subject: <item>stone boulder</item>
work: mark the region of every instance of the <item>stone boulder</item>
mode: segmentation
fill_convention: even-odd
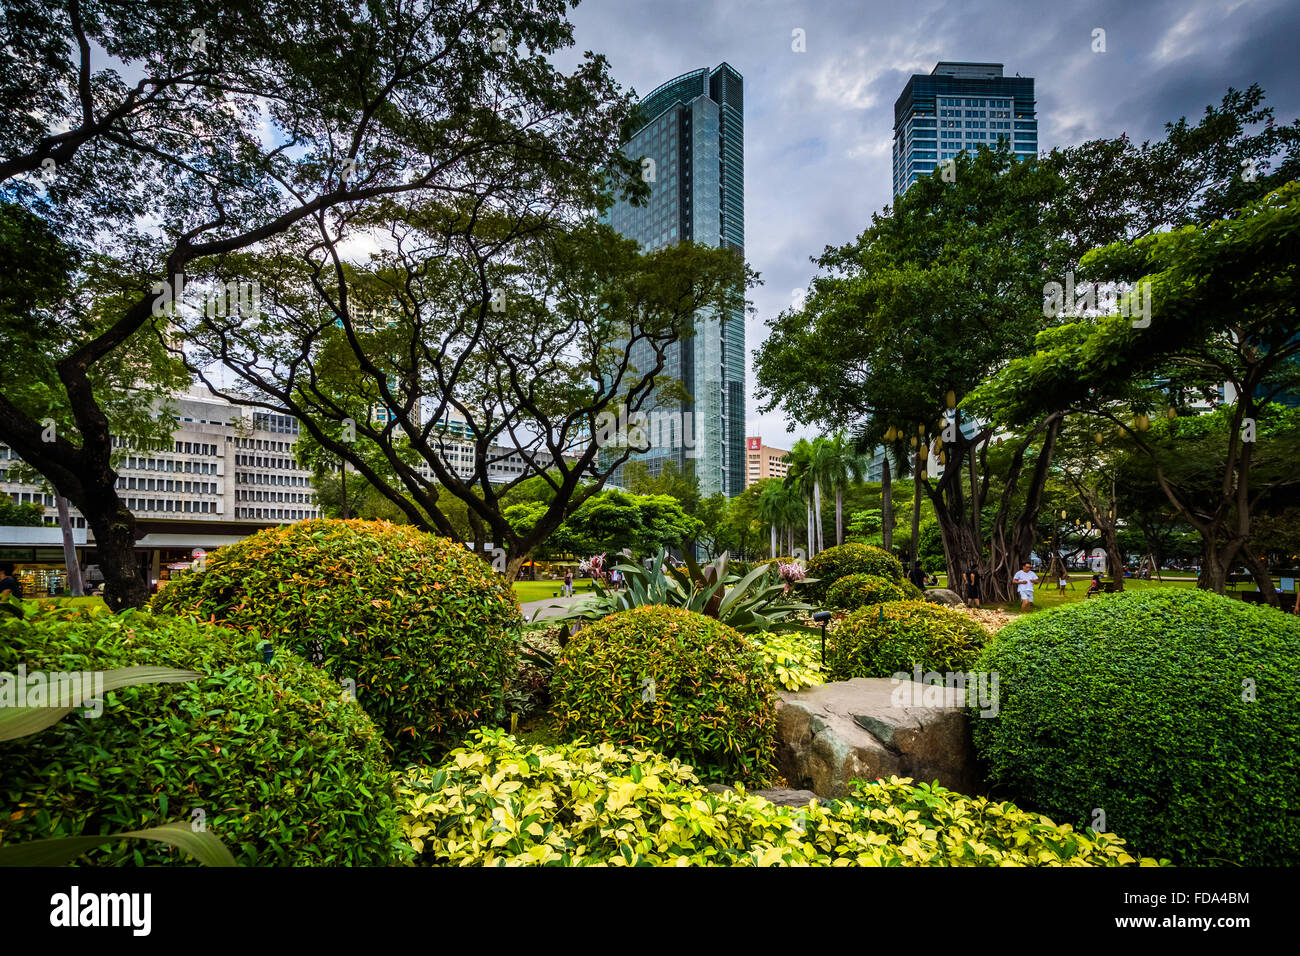
[[[776,805],[797,807],[806,806],[814,799],[819,799],[817,794],[808,790],[796,790],[780,788],[774,789],[749,790],[745,792],[751,796],[761,797]],[[708,784],[707,788],[710,792],[719,793],[734,791],[733,787],[720,784]]]
[[[777,764],[790,787],[810,789],[824,799],[849,796],[852,779],[873,780],[892,776],[911,777],[916,783],[937,781],[947,788],[966,794],[979,793],[981,784],[971,741],[963,690],[951,687],[930,686],[887,678],[856,678],[795,692],[782,693],[778,711]]]
[[[963,606],[965,601],[955,592],[949,589],[944,588],[926,589],[924,595],[925,600],[932,603],[949,606]]]

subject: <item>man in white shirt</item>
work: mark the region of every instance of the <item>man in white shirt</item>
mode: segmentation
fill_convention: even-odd
[[[1032,606],[1034,585],[1039,579],[1037,575],[1032,572],[1030,562],[1026,561],[1021,568],[1013,577],[1013,581],[1017,586],[1018,592],[1022,603],[1021,612],[1028,612]]]

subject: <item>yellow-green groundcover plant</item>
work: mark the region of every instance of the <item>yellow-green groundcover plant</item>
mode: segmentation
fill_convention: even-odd
[[[818,637],[799,632],[785,633],[760,632],[746,637],[758,652],[766,670],[774,682],[787,691],[797,691],[825,683],[825,675],[820,662],[820,652],[815,647]]]
[[[900,779],[857,784],[850,799],[798,808],[782,807],[744,791],[713,793],[702,788],[689,766],[648,751],[582,743],[557,747],[525,746],[501,731],[479,731],[439,767],[411,769],[399,783],[404,831],[421,865],[502,866],[900,866],[1004,866],[1008,865],[1097,866],[1157,865],[1155,860],[1134,858],[1121,838],[1105,833],[1079,832],[1013,806]]]

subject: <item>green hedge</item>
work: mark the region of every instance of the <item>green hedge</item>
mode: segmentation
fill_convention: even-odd
[[[42,838],[125,831],[176,821],[196,822],[198,809],[208,830],[220,838],[243,865],[384,865],[402,859],[391,778],[378,732],[356,702],[346,699],[337,683],[287,650],[278,650],[268,667],[255,637],[219,627],[134,610],[121,615],[44,612],[22,621],[0,615],[0,671],[87,671],[149,664],[198,671],[206,677],[188,683],[131,687],[108,693],[100,717],[71,714],[51,728],[0,745],[0,842],[7,844]],[[146,841],[124,841],[91,851],[85,859],[93,864],[191,864],[189,856]]]
[[[580,630],[565,647],[556,664],[551,681],[552,709],[561,735],[652,748],[693,764],[705,778],[729,782],[763,783],[772,774],[775,743],[775,689],[760,653],[739,633],[714,619],[682,609],[659,605],[645,605],[608,616]]]
[[[902,779],[856,784],[851,799],[787,808],[742,792],[709,793],[686,766],[655,753],[600,745],[525,746],[500,733],[482,733],[437,768],[413,768],[401,783],[404,827],[420,864],[444,866],[1104,866],[1155,865],[1152,859],[1136,860],[1123,840],[1109,834],[1080,833],[1008,803],[997,803]]]
[[[978,667],[1000,673],[1000,713],[996,719],[973,720],[974,739],[996,785],[1025,804],[1079,825],[1092,824],[1097,809],[1103,811],[1107,828],[1122,833],[1144,852],[1187,864],[1300,864],[1300,618],[1199,590],[1159,589],[1104,596],[1012,621],[980,658]]]
[[[848,543],[829,548],[812,557],[807,564],[808,576],[817,580],[808,585],[810,595],[815,600],[824,600],[831,586],[841,578],[855,574],[868,574],[878,576],[901,584],[904,579],[903,568],[898,559],[882,549],[859,543]]]
[[[923,601],[907,600],[883,603],[853,612],[845,618],[827,636],[827,666],[831,680],[885,677],[901,672],[912,673],[918,666],[924,671],[970,671],[980,650],[989,639],[988,630],[962,612]]]
[[[910,582],[899,583],[891,579],[869,574],[852,574],[840,578],[833,583],[827,591],[825,603],[834,609],[853,610],[890,601],[915,599],[921,596]]]
[[[265,530],[209,555],[205,570],[189,573],[162,590],[153,600],[154,609],[222,622],[292,649],[339,679],[355,681],[357,698],[383,732],[399,761],[443,753],[471,727],[503,719],[504,690],[512,674],[522,619],[510,585],[483,560],[458,543],[383,521],[314,520]]]

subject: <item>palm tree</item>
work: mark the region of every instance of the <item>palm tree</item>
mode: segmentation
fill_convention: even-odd
[[[761,493],[758,504],[759,518],[770,525],[770,556],[774,558],[778,556],[778,526],[784,527],[788,521],[790,495],[782,481],[770,480],[765,485]]]
[[[813,442],[801,438],[791,450],[789,455],[790,467],[785,483],[796,490],[806,504],[808,556],[812,557],[819,550],[817,546],[821,539],[820,528],[820,472],[824,463],[824,451]],[[824,441],[818,437],[817,442]]]
[[[868,462],[877,447],[882,448],[881,494],[882,548],[889,552],[893,551],[892,538],[894,527],[894,518],[892,494],[892,482],[894,472],[901,475],[910,469],[910,451],[907,440],[899,430],[873,422],[865,427],[855,435],[852,441],[854,452]]]
[[[836,546],[844,543],[843,499],[845,488],[851,483],[861,482],[866,474],[869,462],[868,457],[860,452],[843,432],[838,432],[826,439],[818,439],[822,444],[822,477],[835,493]]]

